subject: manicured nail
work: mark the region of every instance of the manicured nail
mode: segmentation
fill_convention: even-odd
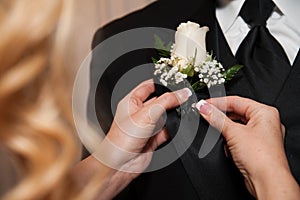
[[[187,100],[192,94],[191,90],[189,88],[185,88],[180,90],[179,90],[175,92],[176,95],[180,101],[181,102],[183,102]]]
[[[202,114],[207,115],[211,113],[212,109],[212,107],[204,100],[200,100],[196,105],[196,107]]]
[[[202,99],[203,100],[201,100],[194,106],[200,111],[201,106],[203,106],[203,105],[208,103],[206,101]]]

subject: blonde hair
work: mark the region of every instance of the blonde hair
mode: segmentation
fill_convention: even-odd
[[[72,192],[71,182],[67,175],[71,167],[79,158],[81,148],[73,133],[72,117],[70,105],[71,101],[70,84],[66,79],[64,71],[63,53],[66,48],[65,43],[69,28],[72,9],[72,0],[2,0],[0,4],[0,106],[1,113],[0,118],[0,141],[16,162],[21,176],[17,185],[11,190],[6,193],[3,199],[59,199],[71,197]]]

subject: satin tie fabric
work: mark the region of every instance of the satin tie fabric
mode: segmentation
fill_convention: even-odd
[[[250,83],[252,91],[255,91],[255,100],[257,100],[267,104],[273,104],[279,94],[288,74],[290,67],[289,60],[282,47],[270,33],[266,26],[266,22],[276,5],[270,0],[246,0],[239,14],[251,29],[241,44],[236,54],[236,58],[239,63],[245,66],[243,70],[249,75],[248,79]]]

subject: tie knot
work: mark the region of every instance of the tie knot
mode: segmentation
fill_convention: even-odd
[[[267,20],[271,14],[275,6],[275,5],[272,0],[246,0],[243,5],[241,9],[239,14],[247,24],[253,27],[258,25],[265,26]]]

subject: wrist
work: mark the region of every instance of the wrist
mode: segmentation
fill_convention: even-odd
[[[293,177],[290,171],[289,167],[283,166],[277,167],[273,166],[268,169],[264,170],[264,172],[260,174],[256,174],[255,178],[250,179],[255,192],[255,196],[259,199],[270,199],[274,200],[279,199],[299,199],[300,195],[299,187],[297,183]]]
[[[121,177],[123,176],[122,172],[131,172],[130,165],[127,163],[139,155],[139,153],[133,153],[126,150],[121,147],[117,146],[108,139],[106,137],[98,147],[96,151],[92,154],[93,158],[98,164],[103,166],[104,169],[105,167],[105,172],[109,173],[113,176],[117,176]]]

